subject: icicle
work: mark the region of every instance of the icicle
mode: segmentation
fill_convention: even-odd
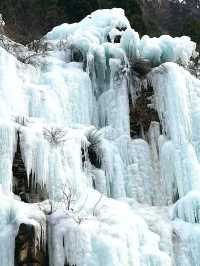
[[[173,218],[178,218],[190,223],[200,223],[200,192],[198,191],[191,191],[184,197],[179,200],[175,205],[173,209]]]
[[[12,163],[14,151],[13,148],[14,148],[15,134],[15,133],[11,125],[5,123],[1,123],[0,126],[0,183],[7,192],[12,191]]]
[[[192,189],[200,188],[199,183],[200,178],[199,173],[199,165],[196,154],[191,142],[192,133],[191,122],[191,115],[189,91],[187,80],[188,76],[184,75],[185,71],[176,65],[168,62],[152,72],[151,77],[150,76],[155,93],[156,105],[163,128],[167,135],[172,140],[173,146],[173,154],[175,163],[175,167],[174,171],[178,188],[179,195],[183,196]]]
[[[199,225],[195,225],[181,221],[182,220],[175,220],[173,223],[173,235],[174,247],[174,251],[176,255],[175,258],[175,262],[177,266],[188,266],[199,265],[199,255],[200,235],[200,229]]]

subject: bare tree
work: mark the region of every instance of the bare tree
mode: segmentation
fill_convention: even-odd
[[[88,199],[88,194],[86,194],[85,199],[84,199],[82,204],[77,208],[76,208],[74,203],[78,202],[77,194],[75,193],[70,185],[66,185],[63,187],[62,194],[62,199],[58,202],[51,200],[48,201],[48,208],[46,207],[41,203],[38,204],[39,207],[41,211],[43,211],[46,215],[50,215],[57,211],[59,208],[63,208],[64,206],[65,214],[67,219],[72,219],[78,224],[79,224],[84,221],[89,219],[93,219],[90,216],[84,215],[84,210],[86,210],[86,203]],[[93,218],[98,216],[98,212],[102,207],[103,209],[104,205],[100,206],[103,197],[102,193],[99,198],[92,208],[92,214]]]
[[[44,128],[43,130],[43,134],[45,138],[46,139],[47,139],[50,144],[56,146],[57,146],[64,143],[67,140],[65,139],[66,131],[64,129],[57,127],[53,127],[49,128]]]
[[[29,53],[25,56],[23,58],[22,57],[20,61],[26,64],[29,64],[33,58],[39,56],[43,56],[43,57],[47,55],[48,45],[46,42],[42,42],[41,40],[35,40],[28,45],[27,46],[29,50]]]
[[[99,205],[102,199],[103,195],[104,194],[101,194],[98,200],[95,204],[93,208],[93,216],[97,216],[97,211],[99,207]],[[103,207],[103,206],[102,205],[102,207]]]
[[[31,122],[28,120],[29,119],[24,116],[13,116],[12,119],[15,123],[20,124],[22,126],[27,126],[28,122],[29,123]]]
[[[75,193],[73,193],[73,190],[71,186],[69,185],[65,185],[63,188],[62,194],[63,192],[62,202],[63,202],[65,207],[67,211],[72,210],[73,210],[71,204],[72,206],[72,203],[76,201]]]

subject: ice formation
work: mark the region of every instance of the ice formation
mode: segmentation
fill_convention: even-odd
[[[173,38],[166,35],[159,38],[141,37],[132,29],[122,9],[115,9],[108,10],[97,10],[78,23],[57,26],[39,41],[33,42],[28,48],[20,46],[16,49],[5,49],[6,44],[12,47],[12,42],[5,38],[4,46],[0,48],[0,193],[0,266],[13,266],[15,238],[21,223],[33,225],[37,232],[41,232],[44,239],[46,223],[48,228],[48,245],[50,266],[74,265],[79,266],[163,266],[173,265],[188,266],[200,265],[199,243],[200,199],[200,140],[199,135],[200,109],[200,81],[185,70],[195,52],[196,45],[187,37]],[[30,185],[34,176],[35,183],[47,190],[50,207],[46,218],[45,203],[37,204],[24,203],[12,193],[13,186],[12,165],[18,142],[20,143],[21,155],[27,172],[27,181]],[[157,118],[149,121],[148,127],[143,125],[144,120],[138,121],[140,133],[130,136],[130,108],[137,108],[137,101],[147,91],[150,103],[145,107],[157,113]],[[136,63],[149,62],[152,70],[144,75],[137,72]]]
[[[0,265],[14,266],[15,246],[15,237],[17,236],[18,228],[21,223],[34,226],[35,232],[38,237],[38,241],[40,241],[40,237],[46,235],[46,218],[43,212],[39,208],[38,204],[30,204],[19,201],[19,199],[15,199],[12,195],[5,193],[3,188],[4,187],[0,186],[0,191],[1,195],[0,200],[0,214],[1,218],[0,225],[0,255]]]

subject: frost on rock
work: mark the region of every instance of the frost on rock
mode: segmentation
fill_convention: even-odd
[[[187,66],[191,57],[195,54],[195,44],[187,37],[174,38],[164,35],[159,38],[141,37],[131,28],[123,10],[114,8],[110,10],[97,10],[78,23],[61,25],[54,28],[39,41],[35,41],[27,47],[16,44],[3,35],[3,44],[9,46],[0,45],[0,183],[2,190],[0,194],[0,266],[14,266],[14,243],[20,223],[34,225],[38,239],[45,241],[46,223],[48,228],[48,243],[50,266],[74,265],[79,266],[139,266],[198,265],[198,255],[197,248],[199,241],[195,236],[199,220],[199,198],[200,122],[200,82],[187,72],[182,66]],[[19,146],[22,161],[24,165],[27,185],[35,192],[39,187],[47,193],[48,201],[35,204],[25,203],[13,196],[12,191],[14,186],[12,169],[14,156]],[[140,116],[152,111],[154,115],[147,115],[137,121],[137,117],[131,117],[131,109],[138,110]],[[174,202],[172,220],[166,217]],[[179,236],[183,227],[183,238]]]

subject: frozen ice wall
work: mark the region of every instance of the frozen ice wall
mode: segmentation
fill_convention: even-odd
[[[62,266],[66,264],[80,266],[139,266],[198,265],[199,258],[198,245],[199,207],[199,160],[200,152],[199,125],[200,82],[184,69],[189,63],[190,57],[195,54],[195,43],[188,37],[173,38],[166,35],[159,38],[141,37],[132,29],[122,9],[115,9],[108,10],[97,10],[78,23],[57,26],[39,41],[31,43],[32,50],[12,51],[12,55],[5,49],[0,47],[0,152],[0,184],[6,196],[0,193],[0,204],[1,232],[5,227],[5,233],[0,233],[0,243],[6,242],[5,248],[0,249],[0,266],[14,266],[14,241],[20,223],[32,224],[37,229],[42,223],[43,235],[45,229],[42,202],[39,211],[37,204],[26,204],[14,197],[12,192],[13,186],[12,165],[18,142],[27,175],[27,183],[33,184],[33,190],[37,184],[47,191],[50,207],[47,218],[49,258],[50,266]],[[5,257],[10,259],[9,263]]]

